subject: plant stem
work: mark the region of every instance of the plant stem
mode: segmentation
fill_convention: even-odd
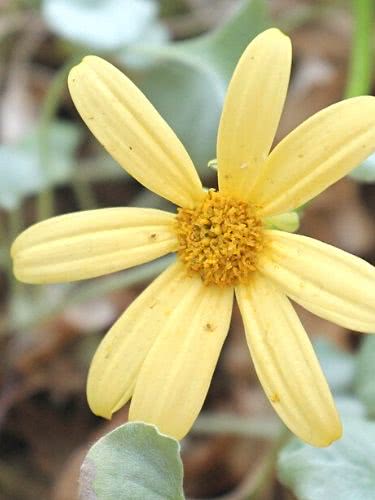
[[[278,432],[272,436],[273,441],[263,455],[257,461],[243,480],[234,490],[227,494],[212,498],[211,500],[258,500],[263,499],[265,490],[270,484],[274,475],[275,465],[280,450],[290,437],[290,432],[283,426],[279,422],[278,427]]]
[[[354,31],[350,64],[349,68],[349,72],[345,94],[345,98],[368,94],[371,90],[373,66],[372,57],[373,57],[372,44],[373,25],[375,10],[375,4],[373,0],[353,0],[352,5],[354,20]]]
[[[280,429],[280,425],[276,418],[259,418],[239,416],[237,415],[205,412],[199,416],[193,427],[192,432],[206,434],[228,434],[269,439],[273,439],[279,435]]]
[[[96,208],[97,206],[94,193],[91,187],[89,180],[83,177],[81,179],[74,175],[73,174],[72,181],[72,188],[74,192],[76,198],[79,205],[80,210],[88,210]]]
[[[11,236],[8,233],[5,226],[4,221],[0,218],[0,269],[3,269],[7,275],[9,282],[12,278],[11,264],[9,256],[9,250],[11,242],[10,240]]]
[[[52,215],[54,211],[53,189],[50,184],[49,173],[49,155],[50,151],[49,134],[50,125],[55,116],[59,106],[61,98],[65,88],[68,74],[73,65],[80,59],[81,55],[75,55],[67,61],[55,75],[50,85],[42,106],[39,129],[39,154],[41,165],[45,172],[45,176],[47,180],[47,187],[39,194],[37,202],[37,219],[42,220]]]
[[[0,220],[0,248],[7,245],[8,241],[7,233],[6,230],[5,226],[4,221],[1,217]]]
[[[273,444],[263,463],[262,467],[253,483],[251,488],[248,493],[246,500],[258,500],[263,497],[262,494],[267,486],[269,485],[271,480],[274,475],[275,467],[279,452],[284,445],[290,438],[290,433],[284,426]]]
[[[7,250],[10,252],[11,245],[23,228],[24,223],[23,225],[22,207],[17,206],[9,213],[9,217],[8,221],[9,225],[8,232],[8,246]],[[16,296],[17,294],[21,292],[23,288],[23,284],[17,281],[13,274],[12,269],[12,264],[9,255],[7,261],[8,263],[7,272],[12,292],[12,295]]]

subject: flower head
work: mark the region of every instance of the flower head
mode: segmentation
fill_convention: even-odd
[[[159,276],[130,306],[108,332],[96,352],[89,372],[87,390],[89,403],[94,413],[108,418],[131,398],[130,419],[155,423],[163,432],[180,439],[189,431],[203,404],[218,357],[229,328],[234,291],[243,317],[248,344],[258,376],[273,407],[288,427],[303,440],[317,446],[325,446],[341,436],[341,424],[330,392],[307,335],[288,298],[322,317],[349,328],[364,332],[375,331],[375,269],[363,260],[308,237],[268,229],[268,222],[310,200],[352,169],[375,149],[375,98],[368,96],[349,99],[324,109],[300,125],[270,152],[286,96],[291,64],[290,39],[275,29],[269,29],[255,38],[241,57],[229,86],[220,123],[217,146],[219,192],[204,191],[190,158],[173,132],[139,90],[118,70],[100,58],[88,56],[70,72],[69,88],[77,109],[92,132],[114,158],[143,185],[178,205],[177,214],[152,209],[110,208],[60,216],[35,225],[20,235],[12,246],[15,274],[20,280],[31,283],[46,283],[84,279],[127,268],[176,251],[178,260]]]
[[[263,238],[262,221],[257,217],[255,209],[245,202],[234,199],[211,190],[204,199],[193,209],[179,208],[176,220],[176,229],[179,243],[178,254],[190,273],[197,272],[206,285],[233,286],[242,283],[249,283],[256,268],[257,257],[263,245]]]

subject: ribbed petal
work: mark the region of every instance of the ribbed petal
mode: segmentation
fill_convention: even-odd
[[[88,126],[97,139],[121,166],[146,187],[180,206],[192,208],[202,196],[202,187],[196,171],[185,149],[174,133],[143,94],[129,79],[116,68],[102,59],[94,56],[88,56],[77,66],[71,70],[68,82],[71,95],[77,109]]]
[[[304,441],[315,446],[327,446],[342,435],[341,424],[331,394],[308,337],[293,308],[285,295],[275,288],[273,283],[257,274],[249,286],[240,286],[235,290],[244,323],[247,340],[257,374],[272,405],[289,429]]]
[[[235,196],[241,199],[247,199],[249,191],[259,173],[259,167],[266,159],[271,147],[276,132],[286,96],[290,73],[291,61],[291,46],[290,39],[278,30],[273,28],[257,36],[250,44],[242,56],[231,80],[225,101],[219,129],[217,152],[220,190],[226,194]]]
[[[161,431],[179,440],[186,435],[200,411],[207,393],[210,383],[223,343],[228,331],[232,308],[233,290],[205,286],[199,277],[191,277],[180,283],[184,290],[183,300],[172,310],[168,319],[162,326],[160,334],[146,358],[139,375],[130,408],[129,419],[154,423]]]
[[[178,245],[174,229],[175,219],[174,214],[152,209],[128,208],[106,208],[63,215],[46,220],[27,229],[14,242],[11,252],[14,263],[14,273],[19,281],[38,284],[44,283],[65,282],[95,277],[147,262],[175,250]]]
[[[372,153],[375,149],[375,97],[369,96],[348,99],[333,105],[317,113],[303,123],[278,144],[262,167],[261,172],[254,187],[248,195],[248,200],[263,207],[261,214],[266,215],[275,215],[292,210],[307,202],[346,174]]]
[[[185,295],[187,288],[185,277],[186,272],[183,265],[176,263],[163,272],[128,308],[105,336],[96,352],[91,364],[87,385],[87,396],[90,407],[95,414],[108,418],[126,403],[132,394],[137,376],[147,354],[158,336],[163,329],[171,314],[176,308],[185,303]]]
[[[363,260],[339,249],[306,236],[289,234],[277,231],[267,231],[268,242],[267,247],[260,258],[258,266],[262,273],[273,280],[292,299],[315,314],[347,328],[363,332],[375,333],[375,268]]]

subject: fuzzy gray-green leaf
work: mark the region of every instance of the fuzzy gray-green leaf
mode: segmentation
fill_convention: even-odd
[[[374,500],[375,484],[375,423],[361,418],[347,417],[343,419],[344,433],[342,438],[327,448],[315,448],[294,439],[286,445],[279,455],[278,466],[278,475],[281,482],[292,490],[299,500],[323,500],[327,499],[348,500]]]
[[[177,441],[159,433],[155,426],[136,422],[123,425],[101,438],[89,451],[82,465],[80,479],[80,500],[184,500],[182,487],[183,473],[182,464],[179,453],[179,445]]]

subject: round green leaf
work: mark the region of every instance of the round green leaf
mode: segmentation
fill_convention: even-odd
[[[156,3],[152,0],[44,0],[42,12],[46,22],[52,31],[74,43],[88,47],[94,50],[105,51],[112,51],[142,38],[155,20],[158,8]]]
[[[15,209],[22,201],[24,197],[40,192],[49,185],[57,185],[69,181],[72,173],[75,152],[81,137],[80,130],[73,124],[62,121],[55,121],[49,125],[45,142],[48,146],[48,161],[46,165],[41,165],[40,144],[40,136],[39,129],[35,129],[17,144],[0,146],[0,207],[9,210]]]
[[[82,465],[80,479],[80,500],[87,500],[184,500],[182,487],[183,469],[179,453],[179,445],[177,441],[167,436],[160,434],[155,426],[142,423],[136,422],[122,425],[99,440],[89,451]]]
[[[0,148],[0,207],[9,211],[15,209],[26,195],[37,192],[43,188],[43,176],[38,166],[35,156],[31,155],[14,145],[2,145]]]
[[[149,66],[146,70],[136,75],[136,83],[144,92],[165,119],[173,128],[187,149],[203,178],[208,175],[206,166],[209,160],[215,156],[217,131],[223,102],[228,84],[237,63],[243,51],[250,41],[268,25],[264,0],[243,0],[234,14],[224,25],[209,33],[187,41],[165,44],[152,44],[142,41],[127,48],[126,56],[119,59],[127,65],[134,60],[147,58]],[[154,64],[149,63],[153,60]]]
[[[31,157],[37,163],[43,177],[45,185],[58,185],[69,181],[72,174],[75,152],[81,140],[81,131],[76,125],[67,121],[57,120],[49,124],[48,130],[45,131],[46,137],[40,138],[40,128],[36,129],[20,143],[19,147]],[[40,150],[40,143],[42,139],[47,147],[47,164],[43,165]]]
[[[177,47],[186,54],[186,56],[196,60],[202,66],[206,65],[213,71],[223,80],[225,89],[231,77],[239,59],[246,48],[253,38],[272,24],[268,16],[267,9],[265,0],[243,0],[238,6],[233,16],[223,25],[216,30],[208,34],[189,41],[180,42]]]
[[[359,166],[356,168],[349,174],[351,178],[361,183],[375,183],[375,154],[372,154]]]
[[[323,337],[319,337],[314,342],[314,348],[332,391],[336,393],[341,393],[348,392],[352,389],[355,370],[355,359],[353,355],[340,349],[332,342]]]
[[[208,160],[214,156],[217,128],[220,116],[222,100],[222,96],[215,91],[202,73],[187,66],[178,61],[164,61],[148,71],[147,78],[138,83],[149,99],[154,103],[160,113],[173,129],[184,144],[192,159],[199,169],[202,177],[209,175],[210,171],[206,167]]]
[[[323,500],[333,498],[340,500],[374,500],[375,484],[375,423],[359,418],[345,417],[343,421],[344,427],[344,437],[327,448],[315,448],[294,439],[284,447],[279,456],[278,463],[278,475],[281,482],[290,488],[299,499],[308,500]]]

